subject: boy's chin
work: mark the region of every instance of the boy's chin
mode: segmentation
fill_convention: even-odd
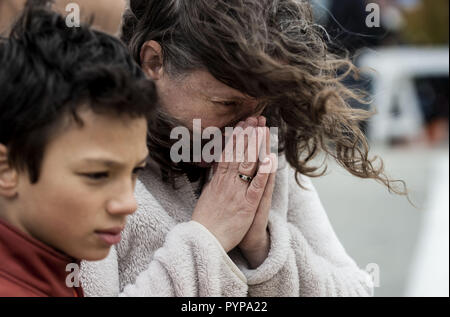
[[[86,261],[93,262],[104,260],[109,254],[110,252],[110,248],[107,248],[107,250],[96,251],[94,252],[83,254],[79,257],[78,258],[78,259]]]
[[[96,247],[92,247],[92,249],[88,250],[84,249],[84,250],[73,255],[71,256],[75,258],[75,259],[93,262],[104,260],[109,254],[111,249],[111,247],[110,247],[104,246],[106,247],[99,247],[101,248]]]

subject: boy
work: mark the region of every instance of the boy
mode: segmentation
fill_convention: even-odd
[[[92,20],[93,26],[94,28],[113,35],[118,33],[121,22],[122,15],[126,4],[126,0],[98,0],[94,1],[90,0],[79,0],[75,1],[71,0],[54,0],[56,10],[65,16],[72,12],[72,7],[67,7],[68,4],[74,3],[79,5],[80,13],[82,21]],[[2,35],[9,30],[9,25],[17,18],[24,7],[26,0],[0,0],[0,34]],[[30,2],[39,0],[27,0]]]
[[[65,282],[71,270],[66,271],[71,263],[78,264],[81,259],[93,261],[106,258],[111,246],[118,243],[128,215],[137,209],[133,194],[137,173],[145,166],[148,153],[146,143],[148,118],[156,99],[154,84],[144,77],[140,69],[129,56],[125,47],[117,39],[86,27],[68,28],[63,17],[42,7],[28,7],[13,28],[8,39],[0,39],[0,296],[83,296],[82,290]]]

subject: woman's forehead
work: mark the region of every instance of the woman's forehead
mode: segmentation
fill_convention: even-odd
[[[193,90],[207,97],[211,98],[215,97],[225,99],[242,99],[246,100],[251,98],[238,90],[226,85],[215,78],[208,72],[203,70],[198,70],[200,71],[195,71],[185,78],[186,82],[185,83],[186,88]]]

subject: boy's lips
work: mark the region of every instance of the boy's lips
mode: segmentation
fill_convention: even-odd
[[[95,232],[102,241],[109,245],[113,245],[118,244],[121,240],[121,233],[124,229],[124,227],[116,227],[118,228],[114,228],[103,230],[99,230],[95,231]]]

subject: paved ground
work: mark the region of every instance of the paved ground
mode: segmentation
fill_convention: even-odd
[[[359,179],[350,175],[335,164],[331,163],[328,175],[313,181],[320,195],[325,208],[337,234],[349,254],[356,260],[360,267],[364,268],[371,263],[376,263],[380,270],[380,285],[375,292],[375,296],[403,296],[407,294],[406,288],[409,283],[410,272],[416,253],[416,248],[429,203],[428,198],[435,182],[433,168],[436,160],[448,163],[449,152],[448,147],[433,150],[421,148],[413,149],[391,149],[378,147],[372,150],[374,154],[380,154],[385,161],[389,175],[395,178],[400,178],[406,181],[410,190],[412,202],[419,208],[413,207],[405,197],[400,197],[389,194],[385,187],[373,181]],[[448,226],[446,236],[448,247]],[[448,200],[448,192],[446,197],[441,198]],[[448,287],[448,277],[446,282]]]

